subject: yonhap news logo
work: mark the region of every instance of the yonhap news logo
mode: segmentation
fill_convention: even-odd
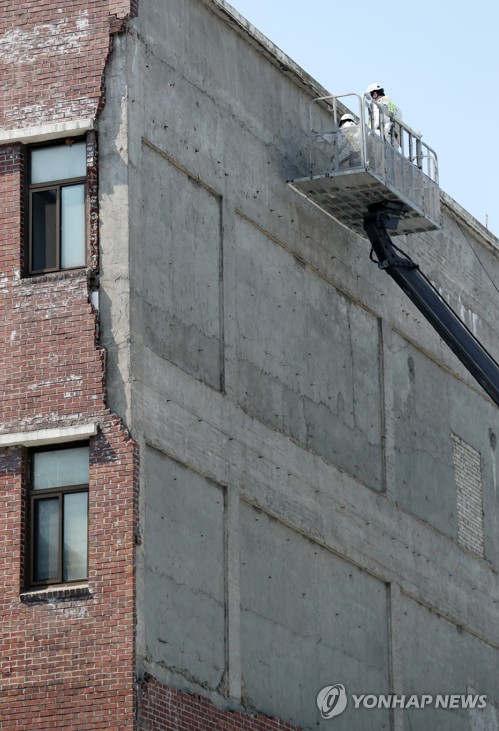
[[[348,702],[345,687],[341,684],[336,684],[336,685],[324,687],[319,693],[317,697],[317,704],[323,719],[329,719],[339,715],[345,710]]]
[[[385,694],[363,694],[357,695],[352,693],[350,697],[353,702],[353,709],[423,709],[427,708],[442,709],[484,709],[487,704],[487,696],[475,694]],[[320,690],[317,696],[317,706],[323,719],[332,719],[344,712],[348,704],[349,699],[344,685],[340,684],[326,686]]]

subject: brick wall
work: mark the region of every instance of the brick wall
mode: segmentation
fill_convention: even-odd
[[[90,441],[89,525],[89,580],[78,589],[66,587],[43,592],[27,592],[24,580],[27,494],[26,475],[27,453],[22,447],[0,449],[0,512],[5,517],[0,528],[0,729],[50,730],[59,729],[133,729],[134,710],[134,540],[138,485],[138,455],[136,446],[119,420],[106,407],[105,380],[105,353],[98,343],[98,316],[90,303],[89,278],[98,271],[97,170],[95,140],[91,133],[88,148],[90,268],[24,279],[23,171],[25,152],[19,143],[0,148],[0,434],[97,422],[99,434]],[[101,86],[112,30],[121,30],[124,18],[136,12],[136,3],[101,0],[22,0],[15,4],[1,0],[0,5],[0,127],[15,128],[95,116],[102,103]]]
[[[465,547],[480,556],[484,555],[483,502],[480,453],[459,437],[453,434],[453,455],[457,493],[458,541]]]
[[[254,715],[233,711],[225,711],[218,708],[207,699],[195,694],[191,694],[176,690],[161,683],[151,676],[146,676],[142,682],[139,697],[138,731],[194,731],[198,730],[209,731],[299,731],[298,727],[281,721],[277,718]]]
[[[0,128],[16,128],[76,118],[91,118],[96,116],[101,98],[103,72],[110,45],[110,32],[123,30],[123,19],[137,14],[137,0],[22,0],[15,2],[0,0]]]
[[[135,447],[118,420],[110,416],[102,416],[100,435],[90,444],[89,525],[89,585],[48,591],[23,592],[25,494],[23,450],[18,448],[0,450],[1,509],[5,519],[0,535],[0,558],[2,567],[0,611],[0,729],[52,731],[56,729],[104,731],[110,729],[133,729],[134,705],[134,585],[133,568],[137,457]]]
[[[0,598],[0,729],[133,729],[134,625],[134,533],[137,498],[137,454],[135,446],[118,420],[107,411],[105,400],[105,353],[97,344],[97,315],[90,303],[86,270],[78,270],[29,278],[22,278],[22,148],[17,145],[0,148],[0,196],[2,203],[0,238],[0,434],[96,421],[100,427],[99,436],[91,441],[91,463],[89,493],[89,571],[88,592],[76,597],[61,591],[46,595],[24,593],[26,497],[25,471],[26,455],[21,448],[0,450],[0,510],[4,518],[0,532],[2,576]]]
[[[22,277],[23,263],[22,187],[24,154],[20,145],[0,147],[0,198],[2,202],[0,243],[0,433],[44,426],[79,423],[84,413],[87,421],[93,416],[102,413],[104,401],[104,351],[96,345],[97,320],[89,301],[88,274],[86,270],[77,270],[28,278]],[[90,243],[93,263],[97,266],[96,213],[94,209],[93,232]],[[92,158],[90,171],[95,175]]]

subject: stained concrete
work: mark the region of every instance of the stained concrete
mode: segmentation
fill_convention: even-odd
[[[382,489],[382,454],[381,447],[382,413],[380,391],[379,327],[376,318],[333,288],[324,280],[311,274],[304,265],[248,223],[236,220],[236,281],[237,359],[235,397],[242,407],[261,421],[279,429],[340,467],[345,469],[373,488]]]
[[[479,639],[468,634],[459,626],[407,598],[402,599],[402,630],[409,640],[404,645],[404,686],[414,693],[485,695],[491,702],[488,708],[447,709],[434,707],[425,709],[407,710],[407,727],[415,731],[423,731],[429,728],[473,729],[478,728],[497,730],[497,673],[492,670],[498,663],[498,651]]]
[[[144,339],[147,348],[214,387],[220,389],[220,262],[221,226],[220,199],[148,145],[143,148],[143,164],[148,173],[143,185],[143,217],[148,223],[144,231],[142,258],[143,275],[142,284]]]
[[[389,667],[387,609],[388,599],[386,585],[249,505],[243,505],[240,513],[241,611],[242,676],[248,703],[258,709],[290,719],[310,727],[327,726],[330,722],[322,720],[314,700],[319,688],[341,682],[353,693],[361,678],[371,693],[389,693]],[[390,725],[389,711],[383,709],[373,715],[366,711],[357,711],[351,707],[335,721],[335,727],[346,730],[355,725],[356,729],[388,729]]]
[[[222,489],[190,470],[172,461],[153,448],[147,447],[144,452],[144,466],[148,479],[144,532],[149,539],[147,544],[144,615],[146,654],[165,670],[192,680],[205,687],[215,689],[223,680],[224,664],[224,498]]]
[[[142,463],[137,558],[137,675],[147,671],[173,686],[208,695],[216,704],[265,712],[313,729],[319,721],[314,699],[322,684],[344,682],[352,692],[420,692],[439,692],[439,674],[453,664],[454,693],[467,681],[499,705],[498,691],[484,680],[497,670],[499,586],[498,581],[497,410],[393,282],[369,262],[367,242],[332,221],[289,188],[285,180],[308,173],[308,106],[312,97],[327,93],[220,0],[143,0],[138,17],[116,41],[107,74],[106,106],[98,129],[101,158],[101,339],[108,353],[108,399],[140,444]],[[497,300],[488,276],[498,272],[499,243],[446,198],[443,231],[399,240],[492,352],[498,354]],[[478,558],[457,543],[452,433],[481,453],[486,555]],[[347,729],[430,727],[416,712],[357,712],[336,722]],[[453,729],[498,729],[493,705],[484,716],[452,715]],[[440,661],[428,675],[425,649],[437,648]],[[470,676],[466,679],[459,651],[470,658]],[[428,607],[446,617],[435,625]]]

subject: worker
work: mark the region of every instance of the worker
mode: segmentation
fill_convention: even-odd
[[[401,111],[386,94],[382,86],[377,83],[372,83],[367,89],[366,94],[370,95],[375,104],[373,106],[373,128],[394,146],[398,146],[400,138],[400,129],[393,118],[403,119]],[[383,124],[383,130],[380,129]]]
[[[354,117],[351,113],[346,113],[339,119],[339,127],[342,133],[338,138],[338,167],[355,167],[361,165],[361,159],[360,152],[361,146],[360,129]]]
[[[350,113],[346,113],[340,118],[339,125],[340,128],[343,127],[347,128],[353,126],[356,124],[354,116]]]

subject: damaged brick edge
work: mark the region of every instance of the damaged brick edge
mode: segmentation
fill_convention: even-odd
[[[85,600],[93,598],[93,593],[87,584],[75,586],[67,586],[55,588],[53,587],[47,589],[23,591],[20,595],[20,602],[30,604],[46,604],[56,602],[68,602],[76,599]]]

